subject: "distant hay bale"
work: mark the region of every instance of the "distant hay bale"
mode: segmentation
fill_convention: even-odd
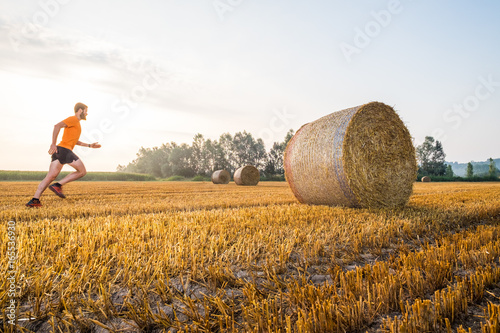
[[[211,179],[214,184],[228,184],[230,180],[230,173],[226,170],[218,170],[212,173]]]
[[[431,178],[429,176],[425,176],[421,178],[421,181],[424,182],[431,182]]]
[[[396,207],[405,205],[409,200],[417,173],[417,166],[414,146],[409,132],[393,108],[382,103],[374,102],[333,113],[301,127],[287,145],[284,158],[285,177],[293,193],[301,203],[314,204],[337,205],[352,207]]]
[[[247,165],[236,170],[234,174],[234,180],[237,185],[246,185],[253,186],[257,185],[260,179],[260,174],[257,168],[253,166],[249,165]]]

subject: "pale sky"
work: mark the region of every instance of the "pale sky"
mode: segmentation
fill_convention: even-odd
[[[395,107],[418,145],[429,134],[442,141],[448,161],[468,162],[500,157],[498,129],[500,124],[500,22],[500,2],[492,0],[477,2],[458,0],[437,1],[423,0],[354,1],[326,0],[308,1],[286,0],[183,0],[105,1],[61,0],[12,1],[0,0],[0,164],[0,170],[47,170],[50,162],[49,150],[53,125],[74,114],[73,107],[77,101],[89,105],[87,121],[82,122],[82,142],[101,142],[102,149],[75,148],[89,171],[114,171],[117,165],[132,162],[140,147],[155,147],[167,142],[190,143],[196,132],[215,140],[224,132],[234,133],[245,130],[265,140],[267,150],[276,141],[282,141],[287,131],[336,111],[374,101],[380,101]]]

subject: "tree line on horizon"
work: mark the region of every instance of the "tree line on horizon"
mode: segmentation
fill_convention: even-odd
[[[119,165],[116,171],[123,172],[140,173],[149,174],[159,178],[166,178],[174,176],[192,177],[197,176],[210,176],[214,171],[224,169],[233,174],[240,166],[253,165],[260,171],[262,176],[270,178],[283,179],[284,172],[283,159],[284,151],[288,142],[294,136],[294,131],[290,129],[282,142],[274,142],[270,150],[266,152],[263,140],[259,138],[254,138],[252,134],[245,131],[233,134],[227,133],[222,134],[218,140],[207,139],[201,134],[195,134],[191,145],[185,143],[179,144],[172,142],[163,144],[159,147],[147,148],[141,147],[136,158],[126,166]]]
[[[445,159],[446,155],[441,142],[435,139],[431,136],[426,136],[424,142],[420,145],[416,147],[416,152],[418,163],[418,179],[424,176],[442,177],[442,179],[451,179],[449,180],[460,178],[455,175],[451,164],[446,164]],[[488,165],[476,164],[477,169],[474,173],[474,166],[472,162],[467,163],[466,178],[470,179],[480,177],[492,179],[496,179],[500,172],[496,165],[495,161],[490,157],[488,160]]]
[[[240,166],[253,165],[259,170],[263,179],[284,180],[284,173],[283,156],[288,142],[294,136],[294,131],[290,129],[282,142],[274,142],[270,150],[266,151],[263,140],[259,138],[254,138],[252,134],[245,131],[233,134],[227,133],[222,134],[218,140],[206,139],[200,132],[194,136],[191,145],[185,143],[179,144],[172,142],[163,144],[159,147],[147,148],[141,147],[136,158],[126,166],[119,165],[116,171],[123,172],[148,174],[158,178],[168,178],[174,176],[190,177],[201,176],[210,176],[214,171],[224,169],[233,174]],[[460,180],[453,171],[452,165],[445,162],[445,155],[442,143],[431,136],[427,136],[421,145],[416,146],[416,153],[418,165],[418,181],[424,176],[430,176],[437,180]],[[496,179],[500,173],[494,161],[491,157],[488,165],[468,163],[467,168],[466,179],[477,180],[481,177],[489,179]],[[477,170],[474,171],[474,164]]]

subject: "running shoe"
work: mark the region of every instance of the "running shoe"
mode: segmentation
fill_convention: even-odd
[[[60,185],[54,184],[52,185],[50,185],[49,188],[51,190],[58,196],[61,198],[66,198],[62,191],[62,187]]]
[[[34,207],[38,207],[37,208],[42,206],[42,205],[39,199],[34,199],[34,198],[30,200],[26,205],[26,206],[30,208]]]

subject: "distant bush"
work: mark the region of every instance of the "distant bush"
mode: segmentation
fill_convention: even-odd
[[[191,180],[194,181],[211,181],[211,178],[206,176],[201,175],[197,175]]]
[[[156,179],[154,176],[145,174],[130,173],[114,172],[88,172],[85,177],[81,180],[90,181],[155,181]]]
[[[185,177],[177,175],[173,176],[172,176],[166,179],[166,181],[181,181],[185,180]]]
[[[277,174],[273,175],[261,176],[261,181],[284,181],[286,180],[284,175],[280,174]]]
[[[453,176],[454,177],[440,176],[430,176],[432,182],[481,182],[496,181],[500,181],[500,178],[496,177],[486,176],[474,176],[469,178],[465,177]],[[417,180],[417,181],[421,182],[421,178],[420,176]]]
[[[157,179],[150,175],[133,173],[111,172],[89,172],[83,177],[77,181],[154,181]],[[10,171],[0,170],[0,181],[42,181],[48,173],[45,171]],[[60,173],[56,180],[60,180],[70,173],[68,170]]]

